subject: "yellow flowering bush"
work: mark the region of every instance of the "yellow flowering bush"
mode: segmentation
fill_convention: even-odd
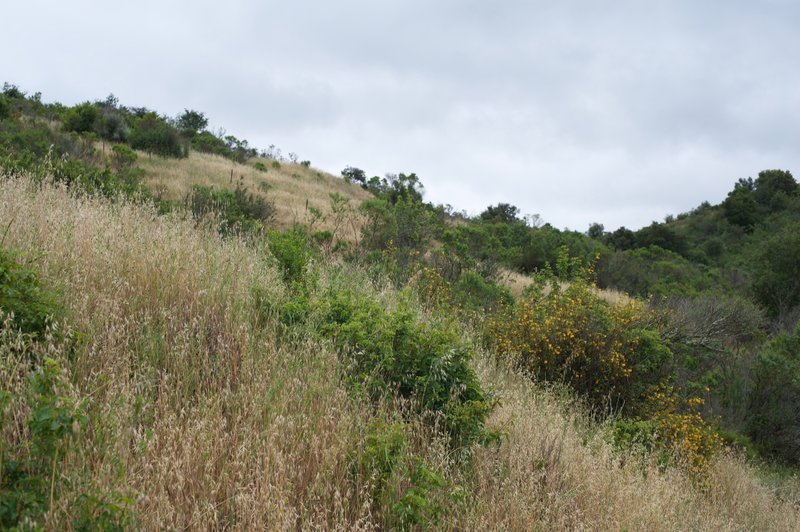
[[[711,460],[724,446],[722,439],[715,429],[701,417],[699,412],[680,413],[666,412],[656,416],[656,432],[661,447],[671,452],[675,460],[696,479],[704,479]],[[690,406],[695,399],[689,399]]]
[[[486,320],[486,340],[493,350],[536,379],[561,382],[569,385],[595,407],[634,414],[659,409],[648,404],[650,400],[657,397],[659,387],[663,388],[670,369],[672,354],[656,332],[648,329],[644,318],[646,312],[641,302],[633,301],[612,305],[601,299],[587,280],[577,279],[565,286],[553,283],[533,289],[527,297],[515,305],[507,305]]]

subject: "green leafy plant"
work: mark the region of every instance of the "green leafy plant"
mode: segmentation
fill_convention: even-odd
[[[476,441],[485,441],[492,437],[484,427],[484,421],[493,408],[493,401],[482,388],[469,364],[471,352],[459,339],[460,335],[452,324],[445,322],[429,324],[418,321],[406,305],[391,311],[376,302],[350,292],[328,293],[322,304],[321,331],[334,339],[336,343],[349,358],[349,380],[351,385],[363,390],[374,400],[390,394],[413,401],[417,411],[430,421],[441,426],[456,447],[465,447]]]
[[[33,270],[23,265],[16,255],[10,251],[0,247],[0,309],[6,315],[13,314],[13,324],[23,332],[39,337],[43,337],[49,323],[59,320],[63,315],[63,311],[53,294],[41,287],[37,274]]]

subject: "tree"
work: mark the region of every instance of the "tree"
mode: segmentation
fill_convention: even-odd
[[[604,225],[599,223],[592,223],[589,227],[587,234],[590,238],[597,239],[602,238],[605,233]]]
[[[191,139],[199,133],[205,130],[208,124],[208,120],[204,114],[197,111],[185,109],[183,114],[178,117],[177,122],[177,126],[183,135]]]
[[[787,315],[792,309],[800,304],[800,221],[788,226],[781,231],[765,241],[760,247],[752,264],[752,289],[756,298],[768,311],[771,316],[779,319]]]
[[[8,100],[4,95],[0,95],[0,120],[7,118],[10,114],[10,104]]]
[[[99,110],[95,105],[87,101],[77,105],[67,111],[64,121],[64,129],[67,131],[73,131],[79,133],[94,131],[95,125],[99,115]]]
[[[767,207],[773,207],[773,199],[778,194],[782,193],[788,196],[792,195],[796,192],[798,187],[797,183],[790,172],[779,170],[766,170],[760,172],[755,183],[755,193],[754,198],[758,203]]]
[[[350,183],[355,183],[359,185],[363,188],[367,188],[367,180],[365,172],[361,169],[355,167],[347,166],[340,172],[344,180]]]
[[[800,464],[800,324],[792,334],[782,333],[768,343],[758,356],[753,369],[753,387],[750,395],[748,431],[754,442],[763,450],[791,464]]]
[[[520,210],[515,206],[505,203],[500,203],[495,206],[490,206],[479,215],[482,220],[497,223],[512,224],[524,222],[520,217]]]
[[[633,231],[623,226],[606,236],[605,243],[609,246],[619,251],[623,251],[635,248],[636,246],[636,236]]]
[[[171,126],[162,118],[152,112],[148,112],[142,118],[138,120],[134,129],[130,136],[130,143],[133,148],[168,157],[184,157],[185,153],[177,130]]]
[[[727,220],[732,224],[745,228],[745,230],[751,230],[760,218],[760,214],[758,210],[758,204],[755,199],[752,189],[746,186],[739,186],[738,182],[737,185],[728,195],[723,204],[724,214]]]

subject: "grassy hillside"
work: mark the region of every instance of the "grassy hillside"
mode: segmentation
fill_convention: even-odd
[[[792,293],[794,179],[781,172],[738,187],[733,207],[714,207],[636,232],[566,232],[520,217],[517,208],[500,203],[473,219],[423,201],[422,184],[415,173],[370,177],[350,166],[341,179],[248,146],[246,141],[205,131],[204,115],[191,110],[174,119],[109,99],[65,108],[6,86],[0,100],[0,435],[0,527],[60,529],[289,529],[500,529],[793,530],[800,521],[797,430],[800,425],[800,328],[791,328],[792,299],[765,300],[776,315],[743,287],[761,287],[766,295]],[[663,288],[652,299],[597,287],[597,279],[612,287]],[[700,255],[685,243],[704,244]]]
[[[150,189],[170,200],[180,202],[191,192],[193,184],[221,188],[232,188],[240,182],[250,191],[274,203],[276,213],[274,221],[278,227],[286,228],[301,224],[307,224],[313,220],[313,214],[308,208],[317,208],[325,219],[318,222],[314,229],[331,230],[336,229],[335,222],[331,216],[331,194],[337,194],[349,201],[353,208],[372,195],[361,188],[331,175],[297,163],[274,161],[255,157],[244,164],[216,155],[192,151],[186,159],[171,159],[155,156],[149,157],[142,151],[137,164],[144,170],[143,181]],[[360,226],[340,228],[339,235],[342,239],[355,240],[360,233]]]
[[[372,407],[348,390],[340,360],[331,344],[309,327],[286,329],[276,315],[260,313],[253,289],[276,304],[290,300],[289,290],[269,254],[237,239],[223,239],[175,217],[158,217],[146,206],[78,196],[57,185],[5,178],[0,183],[0,224],[8,228],[3,244],[37,272],[43,286],[57,294],[65,308],[68,327],[60,329],[64,339],[38,342],[18,336],[8,321],[3,331],[2,388],[10,393],[3,424],[3,461],[21,464],[43,460],[44,498],[54,497],[38,522],[54,528],[77,526],[81,517],[146,528],[367,528],[402,525],[405,513],[419,513],[419,521],[445,528],[596,528],[736,530],[793,529],[800,516],[792,502],[781,502],[740,459],[723,453],[713,461],[705,489],[677,470],[612,450],[605,425],[597,425],[567,393],[539,388],[505,368],[476,345],[474,364],[483,386],[494,391],[498,404],[486,424],[504,433],[498,443],[475,446],[468,465],[448,452],[447,443],[419,421],[400,422],[391,403]],[[27,421],[44,400],[27,375],[38,361],[48,361],[59,407],[79,410],[86,418],[62,436],[52,457],[37,456],[37,426]],[[381,283],[364,287],[363,273],[322,264],[319,268],[320,283],[362,290],[388,305],[397,305],[399,295]],[[393,471],[372,468],[373,453],[387,452],[398,462]],[[425,322],[437,320],[418,308],[412,312]],[[423,463],[430,477],[415,475]]]

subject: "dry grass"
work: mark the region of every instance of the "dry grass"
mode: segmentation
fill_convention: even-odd
[[[122,489],[135,495],[135,513],[144,529],[218,528],[235,523],[238,528],[293,528],[300,523],[324,528],[350,526],[364,518],[347,473],[348,452],[355,447],[370,416],[341,391],[332,352],[317,344],[279,345],[274,327],[258,328],[250,289],[257,285],[276,301],[282,297],[282,283],[255,250],[236,240],[223,241],[180,220],[157,218],[152,211],[130,204],[113,205],[95,199],[75,199],[63,188],[46,186],[39,190],[24,181],[3,180],[0,212],[3,228],[10,223],[5,245],[20,250],[51,284],[58,285],[76,328],[85,334],[86,342],[70,367],[73,380],[83,396],[90,395],[89,411],[96,424],[78,456],[64,462],[77,461],[102,493]],[[122,468],[127,486],[119,486],[115,470]]]
[[[276,222],[279,227],[286,228],[301,223],[308,224],[313,218],[309,210],[310,206],[318,209],[328,218],[318,223],[315,229],[337,230],[342,239],[353,241],[358,239],[360,225],[338,224],[331,215],[331,193],[337,193],[350,201],[351,206],[356,207],[371,195],[358,186],[347,183],[342,179],[299,164],[282,163],[279,169],[273,168],[269,159],[252,159],[246,166],[218,156],[191,151],[188,158],[179,160],[152,157],[140,152],[137,164],[145,171],[144,183],[158,194],[162,194],[166,199],[181,200],[190,192],[192,185],[196,185],[233,188],[238,181],[255,194],[263,196],[274,202],[277,211]],[[266,172],[258,170],[252,165],[259,162],[268,167]]]
[[[605,440],[602,428],[593,425],[578,406],[566,399],[556,400],[557,393],[543,391],[529,381],[484,359],[478,365],[480,374],[487,384],[495,387],[501,400],[490,422],[508,432],[507,441],[497,449],[480,451],[474,465],[476,486],[474,502],[466,523],[467,529],[557,530],[797,530],[800,525],[800,508],[776,500],[774,493],[757,481],[755,473],[737,457],[723,456],[713,464],[709,492],[703,493],[676,470],[659,471],[658,467],[631,456],[623,460]]]
[[[367,425],[381,413],[350,397],[341,386],[335,354],[312,335],[285,334],[269,316],[260,315],[253,303],[252,287],[259,287],[274,302],[284,299],[284,285],[261,251],[236,239],[225,240],[176,217],[159,217],[143,206],[74,197],[62,187],[5,179],[0,182],[0,226],[9,228],[3,245],[18,249],[50,286],[58,286],[74,327],[84,335],[75,356],[54,349],[50,356],[60,357],[67,366],[76,397],[87,399],[91,425],[61,465],[60,476],[78,475],[102,493],[122,491],[131,495],[138,526],[144,529],[379,529],[381,509],[372,505],[374,485],[352,476],[352,455],[363,443]],[[438,525],[444,529],[541,530],[581,529],[594,530],[793,530],[800,524],[800,510],[776,498],[738,458],[723,457],[713,466],[710,492],[702,493],[676,471],[664,471],[630,458],[624,464],[603,440],[603,431],[569,401],[491,363],[484,353],[475,362],[482,380],[501,399],[490,423],[507,434],[499,445],[477,449],[471,468],[459,467],[420,430],[413,451],[467,492],[466,504],[453,503]],[[69,487],[66,483],[47,524],[52,529],[68,528]],[[5,449],[24,449],[25,429],[3,427]],[[12,390],[22,385],[21,375],[3,370],[0,385]],[[6,419],[22,419],[22,411]]]
[[[525,290],[533,281],[530,276],[512,270],[504,269],[500,272],[500,284],[509,290],[515,299],[519,299],[523,294]],[[596,295],[607,302],[612,305],[627,304],[631,303],[632,299],[626,293],[616,290],[595,288],[594,291]],[[568,282],[561,282],[561,287],[566,288]]]

